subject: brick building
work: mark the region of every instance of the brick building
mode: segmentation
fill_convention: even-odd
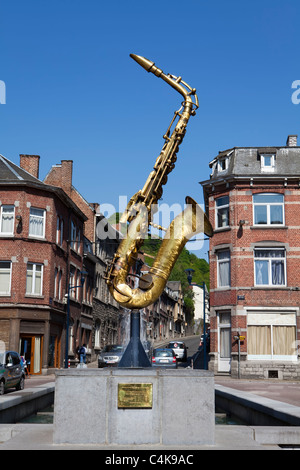
[[[96,214],[95,254],[97,259],[95,281],[95,286],[93,304],[94,328],[94,350],[95,354],[99,353],[102,348],[108,344],[119,344],[123,342],[126,332],[129,336],[128,326],[126,321],[124,309],[117,303],[111,294],[106,283],[105,275],[107,267],[107,263],[112,260],[119,243],[121,235],[119,231],[114,228],[100,212],[100,207]]]
[[[112,297],[105,282],[104,275],[108,260],[112,260],[114,254],[118,246],[120,233],[110,225],[101,213],[99,203],[89,203],[72,184],[73,160],[62,160],[60,164],[53,165],[44,180],[45,183],[61,187],[86,216],[83,229],[83,257],[84,269],[88,274],[84,286],[84,292],[89,291],[83,300],[81,322],[81,329],[84,335],[80,344],[87,343],[89,360],[95,360],[97,355],[106,344],[117,344],[120,340],[120,331],[122,320],[121,314],[122,310],[119,305]]]
[[[66,310],[65,295],[68,291],[69,282],[73,287],[79,285],[83,264],[83,247],[79,242],[86,218],[84,214],[61,188],[41,182],[38,178],[39,174],[39,156],[29,155],[20,155],[20,167],[0,155],[0,322],[0,339],[6,347],[19,352],[30,362],[30,374],[46,373],[50,367],[63,367],[65,354],[66,322]],[[79,288],[70,290],[70,305],[71,331],[69,349],[75,354],[76,348],[84,338],[80,327],[81,323],[82,301],[83,290]]]
[[[281,147],[232,148],[221,153],[209,163],[212,170],[210,179],[202,182],[206,209],[214,229],[214,234],[210,241],[210,323],[211,341],[209,369],[217,373],[231,373],[232,377],[295,379],[300,378],[299,350],[297,346],[300,339],[300,267],[300,149],[297,145],[297,136],[289,136],[286,145]]]

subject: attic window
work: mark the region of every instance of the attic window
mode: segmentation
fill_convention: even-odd
[[[264,172],[274,172],[275,166],[275,154],[262,154],[260,155],[261,163],[261,171]]]
[[[221,172],[227,170],[229,161],[229,158],[228,157],[224,157],[218,160],[218,171]]]

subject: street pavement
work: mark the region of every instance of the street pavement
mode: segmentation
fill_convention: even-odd
[[[255,379],[251,380],[241,379],[233,379],[230,377],[215,376],[215,383],[227,387],[237,390],[249,392],[252,394],[287,403],[295,406],[300,407],[300,382],[280,381],[277,379],[269,379],[261,380]]]

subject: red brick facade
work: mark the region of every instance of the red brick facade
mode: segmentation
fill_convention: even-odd
[[[70,249],[69,244],[71,220],[83,232],[84,214],[77,208],[63,191],[33,180],[23,173],[18,173],[18,167],[13,166],[13,174],[18,174],[18,178],[10,180],[8,176],[0,182],[0,201],[1,215],[0,238],[0,265],[2,277],[0,281],[1,290],[0,297],[0,340],[5,347],[20,352],[30,363],[30,373],[38,374],[46,371],[51,367],[63,367],[65,355],[66,315],[65,295],[67,291],[70,273],[73,268],[78,276],[83,266],[83,248]],[[71,354],[75,357],[82,335],[80,328],[82,292],[70,303],[70,316],[74,325],[72,348]],[[10,234],[6,232],[4,222],[8,223],[5,211],[8,207],[10,213],[8,218]],[[6,165],[4,169],[11,170],[13,163],[2,160]],[[26,157],[27,163],[31,159]],[[21,162],[25,160],[21,156]]]
[[[300,297],[300,200],[299,177],[269,174],[265,173],[256,178],[242,174],[238,177],[234,173],[234,164],[236,169],[243,152],[236,149],[230,154],[233,161],[228,166],[228,171],[215,173],[210,180],[202,183],[209,217],[214,229],[214,234],[210,241],[210,330],[211,334],[209,367],[216,373],[227,372],[233,376],[261,378],[276,377],[284,379],[300,379],[299,357],[300,323],[299,309]],[[275,211],[284,208],[279,223],[263,223],[255,221],[254,210],[261,210],[266,214],[273,209],[267,204],[254,208],[255,194],[272,195],[282,195],[274,197],[282,199],[283,203],[277,205]],[[278,346],[275,355],[277,336],[279,331],[283,334],[292,334],[290,349]],[[252,337],[250,346],[249,339],[249,327],[252,335],[257,334],[262,331],[271,338],[269,347],[262,345],[264,340]],[[228,220],[222,223],[217,217],[222,215],[219,210],[220,205]],[[276,263],[283,279],[275,280]],[[261,280],[262,271],[265,275],[274,276],[274,280]],[[278,166],[280,162],[281,153],[275,151]],[[280,256],[283,258],[258,258],[258,256]],[[298,173],[300,175],[300,152],[299,154]],[[218,165],[218,157],[213,163]],[[239,344],[238,337],[242,338]],[[289,150],[285,149],[283,155]]]

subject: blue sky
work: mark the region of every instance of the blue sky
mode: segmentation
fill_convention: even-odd
[[[185,138],[180,148],[175,169],[169,176],[168,184],[164,188],[163,203],[183,205],[187,194],[203,204],[202,189],[198,182],[209,178],[209,162],[219,151],[236,146],[284,146],[288,134],[298,134],[300,127],[300,106],[292,103],[292,82],[299,79],[300,0],[185,0],[120,1],[84,0],[2,0],[0,7],[0,44],[1,56],[0,79],[6,84],[6,105],[0,105],[0,153],[19,165],[19,153],[40,154],[40,179],[44,178],[51,166],[66,158],[74,161],[73,184],[88,201],[111,204],[118,208],[119,195],[130,197],[142,187],[163,145],[162,137],[175,111],[180,106],[181,96],[160,79],[142,69],[128,55],[134,53],[147,57],[165,72],[180,76],[197,90],[200,106],[195,117],[191,118]],[[197,255],[204,256],[207,245]]]

